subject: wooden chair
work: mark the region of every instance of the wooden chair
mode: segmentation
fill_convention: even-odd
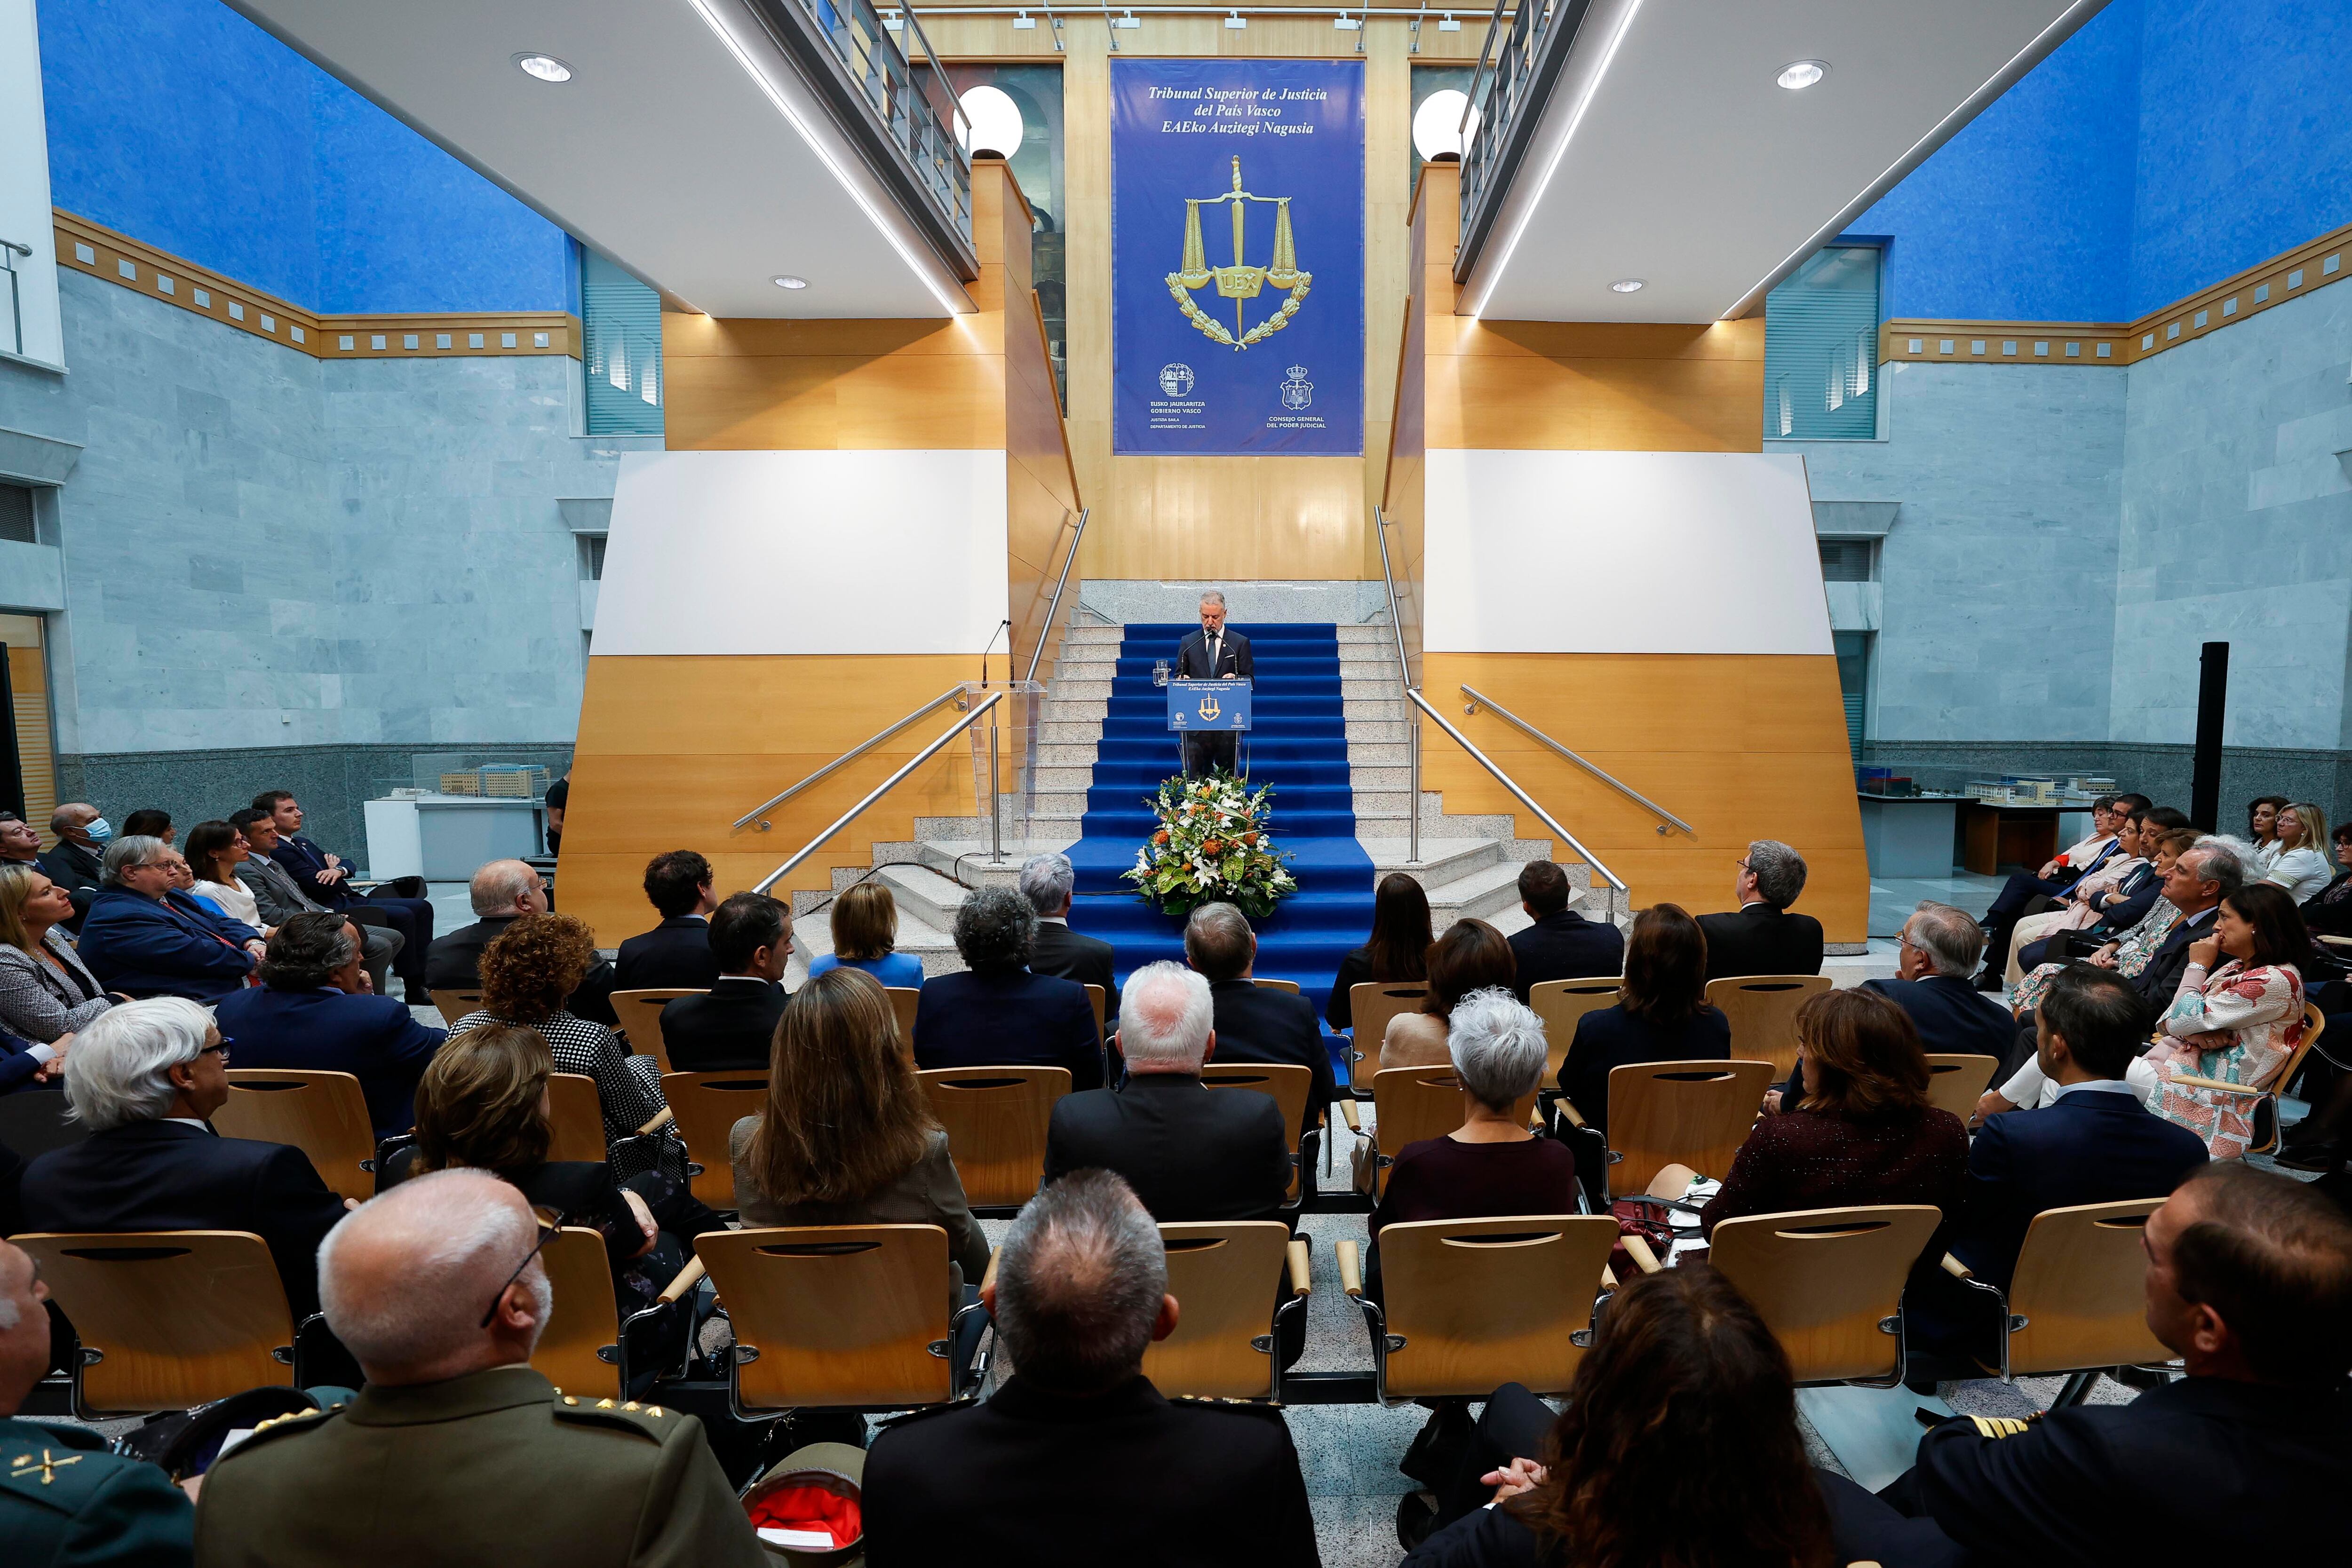
[[[1578,1019],[1586,1013],[1616,1006],[1622,988],[1622,977],[1542,981],[1529,988],[1528,1004],[1544,1024],[1547,1046],[1547,1062],[1542,1081],[1546,1084],[1555,1083],[1575,1034]]]
[[[436,988],[429,993],[432,1002],[444,1018],[446,1025],[454,1026],[462,1019],[481,1007],[482,991],[477,988]]]
[[[2326,1018],[2313,1003],[2306,1002],[2304,1017],[2305,1030],[2301,1041],[2280,1066],[2260,1084],[2252,1085],[2187,1074],[2173,1073],[2169,1082],[2252,1100],[2249,1113],[2254,1134],[2246,1150],[2251,1154],[2271,1154],[2279,1146],[2281,1126],[2277,1103],[2326,1026]]]
[[[1223,1062],[1205,1063],[1202,1072],[1202,1082],[1211,1089],[1239,1089],[1265,1093],[1274,1099],[1281,1110],[1286,1128],[1298,1129],[1306,1124],[1307,1100],[1313,1086],[1313,1069],[1297,1063]],[[1298,1152],[1296,1155],[1286,1204],[1299,1201],[1303,1172],[1314,1163],[1305,1149],[1305,1141],[1317,1134],[1288,1134]]]
[[[654,1369],[631,1366],[630,1331],[639,1323],[659,1318],[703,1276],[704,1265],[693,1259],[662,1292],[656,1305],[633,1313],[625,1323],[619,1317],[607,1251],[601,1234],[591,1228],[565,1227],[540,1255],[551,1287],[554,1305],[530,1363],[558,1387],[573,1394],[627,1398],[643,1390]]]
[[[1378,1397],[1384,1406],[1418,1398],[1483,1396],[1513,1380],[1541,1395],[1566,1391],[1589,1341],[1594,1304],[1619,1228],[1615,1219],[1600,1216],[1538,1216],[1400,1223],[1384,1227],[1380,1237],[1384,1301],[1375,1303],[1362,1293],[1358,1245],[1350,1239],[1337,1243],[1342,1287],[1364,1312],[1373,1350]]]
[[[1351,1035],[1354,1044],[1350,1055],[1351,1069],[1347,1087],[1353,1089],[1362,1086],[1368,1076],[1360,1065],[1369,1060],[1377,1072],[1381,1044],[1390,1019],[1399,1014],[1417,1010],[1427,998],[1428,988],[1424,984],[1365,982],[1350,987]]]
[[[934,1115],[947,1132],[951,1154],[971,1209],[1015,1210],[1038,1190],[1042,1181],[1047,1128],[1054,1103],[1070,1092],[1071,1075],[1066,1068],[1008,1066],[931,1070],[918,1074]]]
[[[653,1056],[664,1074],[672,1071],[661,1030],[661,1012],[667,1002],[683,997],[707,995],[707,988],[647,988],[613,992],[611,1004],[633,1054]]]
[[[2000,1065],[1997,1058],[1980,1054],[1929,1052],[1926,1055],[1931,1075],[1927,1096],[1934,1106],[1957,1115],[1965,1124],[1973,1118],[1977,1104]]]
[[[581,1161],[602,1163],[607,1159],[607,1145],[602,1117],[602,1110],[594,1080],[587,1075],[560,1072],[551,1075],[548,1090],[551,1116],[550,1161]]]
[[[294,1386],[295,1325],[271,1254],[259,1236],[233,1230],[99,1234],[34,1233],[16,1236],[13,1242],[33,1257],[54,1301],[72,1322],[80,1344],[72,1369],[72,1408],[79,1419],[188,1408],[258,1385]]]
[[[1283,991],[1295,995],[1300,994],[1301,988],[1298,982],[1286,979],[1254,977],[1254,984],[1258,988]]]
[[[913,1047],[915,1025],[920,992],[919,988],[885,988],[892,1006],[901,1043],[911,1061]]]
[[[2152,1197],[2044,1210],[2031,1220],[2008,1291],[1978,1280],[1948,1252],[1942,1260],[1946,1270],[1993,1301],[2004,1325],[1997,1370],[2004,1382],[2016,1376],[2071,1375],[2054,1405],[2080,1403],[2101,1371],[2122,1366],[2165,1363],[2174,1356],[2147,1329],[2145,1319],[2146,1259],[2141,1243],[2146,1221],[2165,1199]]]
[[[755,1228],[708,1233],[696,1243],[731,1322],[735,1341],[729,1374],[730,1407],[739,1419],[772,1417],[792,1409],[887,1410],[945,1403],[963,1395],[951,1361],[955,1322],[950,1313],[950,1260],[946,1230],[931,1224]]]
[[[1721,1178],[1746,1138],[1776,1071],[1770,1063],[1753,1061],[1688,1061],[1623,1065],[1612,1070],[1609,1082],[1607,1190],[1617,1196],[1644,1192],[1665,1165],[1684,1164],[1703,1176]],[[1569,1107],[1570,1120],[1582,1124]]]
[[[1900,1301],[1907,1276],[1941,1219],[1941,1211],[1933,1205],[1892,1205],[1817,1209],[1727,1219],[1716,1225],[1708,1261],[1746,1295],[1788,1354],[1798,1384],[1853,1383],[1886,1388],[1900,1381],[1905,1362]]]
[[[210,1119],[222,1135],[290,1145],[303,1150],[327,1186],[341,1197],[364,1202],[376,1193],[375,1139],[362,1090],[355,1074],[337,1071],[229,1068],[229,1097]]]
[[[1102,1039],[1107,1023],[1108,993],[1104,987],[1092,983],[1085,983],[1085,988],[1087,992],[1095,1020],[1097,1039]]]
[[[1450,1066],[1388,1069],[1376,1073],[1372,1079],[1376,1124],[1372,1134],[1377,1171],[1375,1195],[1384,1195],[1388,1174],[1396,1155],[1411,1143],[1449,1134],[1464,1124],[1463,1087]],[[1516,1108],[1520,1122],[1525,1123],[1536,1106],[1537,1091],[1530,1091]]]
[[[769,1085],[766,1073],[740,1071],[667,1072],[661,1080],[664,1095],[687,1147],[693,1196],[713,1209],[730,1212],[738,1207],[731,1170],[730,1134],[737,1120],[762,1112]]]
[[[1725,1012],[1730,1023],[1732,1052],[1744,1059],[1769,1061],[1774,1066],[1773,1082],[1785,1080],[1794,1065],[1798,1047],[1793,1016],[1809,996],[1833,988],[1828,976],[1741,976],[1710,981],[1705,991],[1705,1000]]]
[[[1168,1289],[1182,1307],[1175,1332],[1146,1351],[1142,1371],[1163,1395],[1204,1398],[1282,1399],[1280,1357],[1274,1353],[1284,1319],[1306,1310],[1310,1287],[1307,1240],[1295,1239],[1278,1220],[1164,1224],[1160,1227],[1167,1252]],[[1289,1278],[1287,1294],[1280,1293],[1286,1268]]]

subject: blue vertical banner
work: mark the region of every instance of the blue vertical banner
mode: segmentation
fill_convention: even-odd
[[[1124,455],[1362,455],[1364,425],[1364,97],[1362,61],[1115,58],[1110,62],[1114,298],[1114,452]]]

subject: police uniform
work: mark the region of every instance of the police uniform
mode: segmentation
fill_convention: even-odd
[[[155,1465],[106,1452],[104,1440],[91,1429],[0,1418],[0,1556],[13,1568],[76,1568],[97,1564],[137,1564],[141,1568],[172,1568],[191,1562],[193,1515],[186,1495]]]
[[[870,1448],[863,1478],[866,1560],[871,1568],[927,1568],[959,1562],[1088,1568],[1215,1563],[1221,1568],[1318,1563],[1312,1518],[1297,1454],[1281,1411],[1262,1406],[1166,1398],[1139,1375],[1108,1394],[1070,1398],[1038,1389],[1016,1375],[986,1402],[919,1413],[889,1427]]]
[[[268,1421],[213,1467],[204,1481],[196,1520],[196,1561],[212,1568],[343,1568],[359,1563],[583,1568],[763,1568],[769,1560],[694,1418],[659,1406],[559,1392],[529,1366],[509,1365],[433,1385],[364,1388],[346,1406]]]

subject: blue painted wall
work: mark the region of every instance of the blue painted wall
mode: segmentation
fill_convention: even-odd
[[[561,230],[215,0],[52,0],[40,8],[42,65],[55,204],[321,313],[575,309],[567,238]]]

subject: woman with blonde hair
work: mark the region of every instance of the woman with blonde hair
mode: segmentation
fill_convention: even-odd
[[[2293,902],[2299,905],[2327,887],[2334,876],[2326,852],[2330,835],[2325,812],[2315,804],[2302,802],[2279,807],[2274,820],[2274,852],[2261,879],[2284,888]]]
[[[896,953],[897,914],[894,897],[887,884],[866,881],[843,891],[834,901],[829,922],[834,952],[817,956],[809,967],[812,978],[841,967],[867,972],[886,988],[919,988],[924,981],[921,961],[914,956]]]
[[[84,1027],[113,1005],[114,999],[100,986],[59,927],[74,914],[68,893],[35,864],[0,863],[0,1027],[39,1045],[49,1045]]]

